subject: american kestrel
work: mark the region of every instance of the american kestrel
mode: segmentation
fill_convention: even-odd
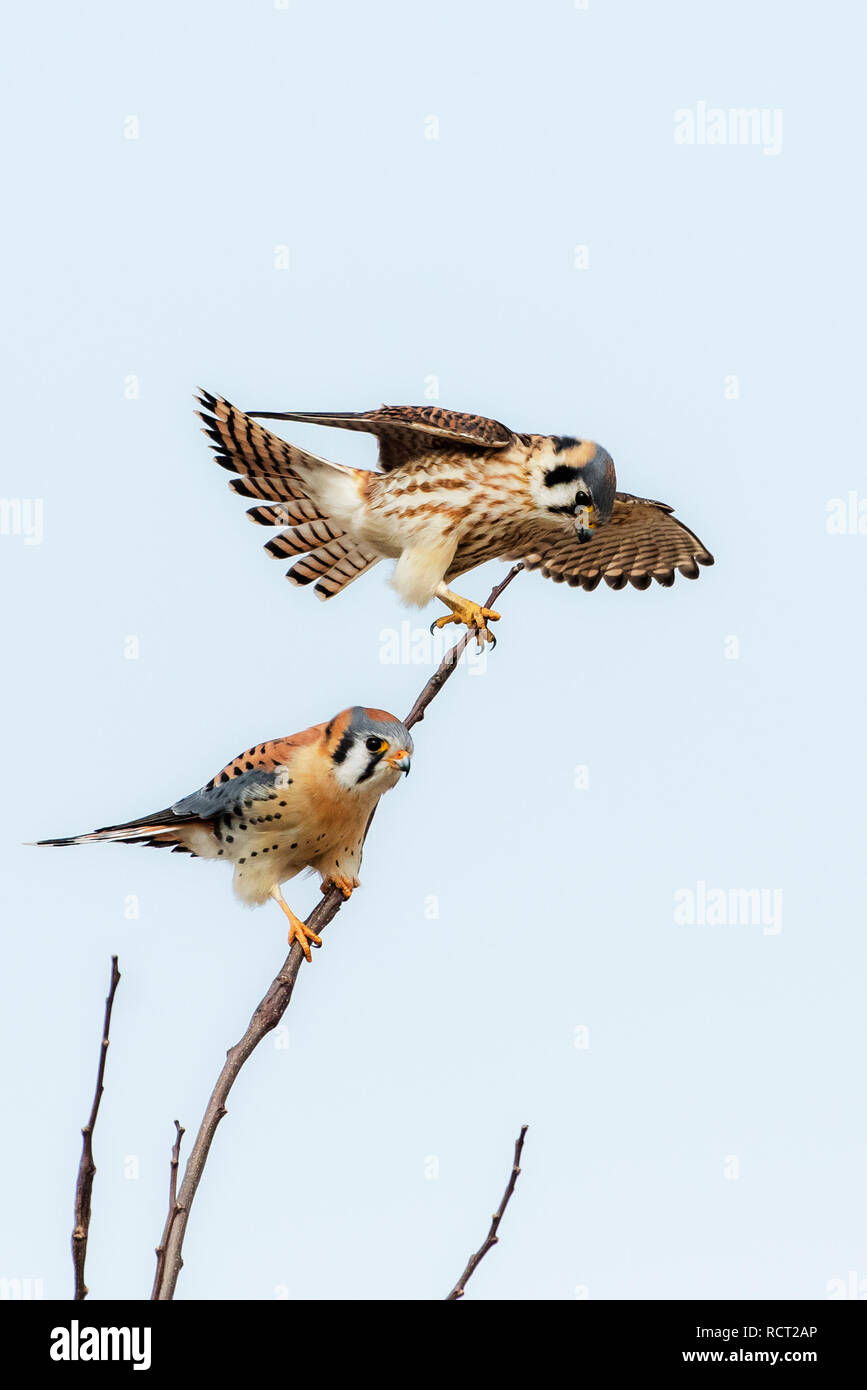
[[[269,504],[253,506],[247,514],[260,525],[287,527],[264,547],[278,558],[300,556],[286,574],[294,585],[314,584],[317,597],[328,600],[384,557],[397,559],[391,583],[405,603],[421,607],[437,596],[452,611],[434,624],[463,623],[481,639],[494,640],[486,624],[500,615],[456,594],[448,585],[461,574],[490,559],[516,560],[552,579],[592,591],[603,578],[610,587],[672,585],[676,571],[692,579],[714,559],[699,539],[673,516],[669,505],[617,491],[613,459],[601,445],[569,436],[517,434],[495,420],[433,407],[390,407],[359,413],[241,412],[224,399],[202,392],[200,417],[221,465],[239,475],[229,485],[237,494]],[[290,444],[256,422],[263,417],[372,433],[378,438],[380,472],[338,465]]]
[[[357,885],[366,830],[380,797],[409,772],[413,745],[408,729],[396,717],[381,710],[355,706],[321,724],[285,738],[265,742],[242,753],[199,790],[160,812],[70,838],[43,840],[38,844],[62,846],[106,840],[166,847],[207,859],[223,859],[234,866],[234,890],[244,903],[255,906],[273,897],[290,920],[289,943],[296,939],[310,962],[309,941],[322,942],[292,911],[282,896],[280,885],[308,867],[319,872],[324,892],[334,885],[348,898]]]

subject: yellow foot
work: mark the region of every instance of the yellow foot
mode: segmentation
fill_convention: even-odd
[[[431,627],[432,633],[435,628],[440,629],[451,623],[463,624],[476,636],[478,649],[482,650],[485,642],[490,643],[493,648],[496,644],[496,639],[486,623],[500,620],[500,613],[454,594],[450,599],[443,599],[453,611],[435,620]]]
[[[349,899],[354,889],[359,887],[361,882],[356,878],[350,878],[340,875],[334,875],[323,879],[321,886],[322,893],[326,894],[330,891],[332,887],[337,887],[343,895],[344,899]]]
[[[311,963],[312,959],[309,942],[320,948],[322,944],[321,938],[307,927],[305,923],[299,919],[295,918],[290,927],[288,942],[290,946],[297,941],[302,948],[307,961]]]
[[[291,947],[297,940],[303,951],[307,961],[311,962],[312,958],[309,943],[311,942],[318,947],[322,946],[321,938],[296,916],[283,898],[278,886],[270,893],[289,919],[290,929],[288,936],[288,942]]]

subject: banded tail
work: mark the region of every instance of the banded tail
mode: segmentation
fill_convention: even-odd
[[[332,597],[378,562],[380,555],[355,541],[350,532],[351,519],[362,503],[362,492],[370,473],[336,464],[287,443],[220,397],[201,391],[197,399],[204,409],[198,412],[220,465],[238,475],[229,484],[236,494],[268,503],[248,509],[248,516],[258,525],[287,527],[264,547],[273,557],[303,556],[287,572],[287,578],[296,585],[314,584],[314,591],[322,601]]]
[[[142,844],[153,847],[170,847],[176,852],[192,852],[188,844],[182,842],[181,836],[186,839],[183,828],[200,822],[198,817],[179,817],[170,808],[166,810],[125,823],[105,827],[75,836],[49,839],[35,842],[37,846],[63,847],[104,841],[131,844]]]

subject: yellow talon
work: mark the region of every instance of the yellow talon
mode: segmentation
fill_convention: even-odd
[[[321,890],[323,894],[327,894],[334,886],[340,890],[345,900],[349,899],[354,889],[360,886],[359,880],[356,877],[351,879],[345,876],[337,874],[323,879],[321,886]]]
[[[482,650],[485,642],[496,645],[496,639],[487,626],[488,622],[500,621],[500,613],[446,590],[438,595],[452,611],[436,620],[431,629],[441,629],[451,623],[463,624],[476,636],[479,650]]]
[[[312,957],[308,942],[311,942],[319,948],[322,944],[321,938],[307,927],[305,923],[296,918],[292,923],[288,936],[288,942],[290,946],[296,941],[301,946],[307,961],[311,963]]]
[[[310,947],[308,943],[311,942],[319,948],[322,944],[321,938],[306,925],[302,920],[297,917],[285,901],[278,886],[272,890],[271,895],[282,909],[288,918],[290,923],[288,942],[291,947],[297,941],[301,947],[308,962],[312,961]]]

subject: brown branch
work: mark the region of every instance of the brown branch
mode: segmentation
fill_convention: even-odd
[[[481,1247],[470,1258],[458,1281],[448,1295],[445,1301],[456,1301],[464,1296],[466,1284],[483,1258],[498,1241],[498,1228],[515,1188],[520,1171],[520,1159],[528,1126],[523,1124],[515,1144],[513,1164],[508,1183],[500,1204],[492,1219],[488,1233]]]
[[[151,1298],[155,1298],[162,1279],[167,1241],[176,1215],[179,1209],[177,1203],[177,1184],[181,1139],[186,1130],[175,1120],[176,1136],[172,1149],[170,1164],[169,1202],[166,1220],[161,1241],[155,1252],[157,1257],[155,1277]]]
[[[470,641],[474,640],[474,634],[468,629],[458,642],[453,645],[445,655],[438,669],[427,683],[415,702],[409,714],[404,721],[407,728],[411,728],[423,719],[428,706],[451,675],[459,662],[460,657]],[[489,608],[523,568],[522,564],[516,564],[498,585],[494,587],[484,605]]]
[[[180,1189],[170,1208],[164,1232],[163,1251],[151,1297],[153,1301],[172,1300],[183,1263],[182,1248],[190,1212],[217,1127],[226,1112],[226,1101],[241,1068],[264,1037],[279,1024],[289,1004],[304,956],[300,945],[296,942],[267,992],[256,1008],[242,1039],[227,1052],[226,1060],[210,1097],[197,1135],[187,1161]],[[408,728],[421,721],[428,706],[456,668],[460,655],[473,636],[468,631],[446,654],[437,670],[424,687],[404,722]],[[306,925],[319,936],[345,903],[340,889],[331,887],[306,920]],[[522,568],[517,564],[492,591],[484,606],[490,607]]]
[[[117,956],[112,956],[110,984],[105,1006],[103,1032],[94,1098],[88,1122],[82,1130],[83,1142],[75,1189],[74,1222],[71,1243],[74,1277],[74,1301],[84,1301],[89,1291],[85,1282],[85,1264],[91,1213],[91,1196],[96,1169],[93,1156],[92,1137],[104,1088],[104,1078],[109,1040],[109,1032],[113,1003],[120,977]]]

